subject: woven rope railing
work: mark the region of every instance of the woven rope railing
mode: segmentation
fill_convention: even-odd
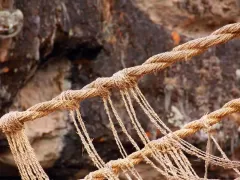
[[[226,116],[236,112],[240,112],[240,99],[235,99],[225,104],[222,108],[202,117],[201,119],[197,120],[194,121],[187,124],[181,129],[167,135],[172,136],[176,136],[182,138],[188,137],[188,136],[192,135],[198,131],[205,128],[205,123],[207,123],[211,126],[219,122],[220,121]],[[130,164],[131,163],[135,165],[139,163],[144,160],[143,155],[147,156],[152,153],[151,152],[147,146],[139,151],[133,153],[127,157],[128,161],[121,160],[121,163],[119,163],[119,160],[110,161],[109,163],[113,169],[114,172],[118,174],[121,169],[121,168],[125,168],[129,166]],[[161,149],[164,144],[166,141],[166,136],[162,138],[159,138],[161,139],[151,141],[151,144],[160,149]],[[96,177],[101,179],[104,177],[103,174],[104,171],[102,169],[95,172],[92,172],[92,177]]]
[[[183,152],[191,154],[203,159],[206,161],[205,167],[206,171],[204,178],[207,179],[207,172],[208,164],[210,163],[227,168],[231,168],[238,174],[240,174],[237,168],[240,167],[240,162],[230,161],[221,149],[214,137],[210,134],[210,130],[214,124],[218,123],[223,117],[232,113],[240,111],[240,99],[231,101],[218,110],[205,116],[200,120],[194,121],[174,133],[165,125],[151,107],[137,86],[137,81],[144,75],[159,71],[178,61],[188,60],[192,57],[201,54],[209,48],[216,45],[224,43],[240,35],[240,23],[235,23],[223,27],[214,32],[209,36],[190,41],[175,48],[172,51],[163,53],[153,56],[141,65],[124,69],[107,78],[99,78],[80,90],[69,90],[62,93],[60,95],[49,101],[37,104],[22,112],[11,112],[0,118],[0,128],[5,134],[7,138],[16,163],[23,179],[49,179],[37,160],[33,150],[24,132],[24,123],[47,115],[58,110],[69,110],[72,119],[83,144],[94,163],[99,170],[88,175],[85,179],[119,179],[118,175],[121,170],[129,180],[134,176],[137,180],[142,178],[133,166],[141,161],[145,161],[166,177],[170,179],[200,179],[194,170]],[[96,151],[81,117],[79,109],[79,102],[92,97],[101,96],[112,129],[114,138],[123,158],[105,163]],[[110,92],[113,88],[119,90],[131,123],[145,147],[141,150],[135,141],[129,134],[125,126],[117,112],[111,99]],[[204,129],[208,131],[209,137],[207,147],[213,141],[223,157],[221,158],[211,155],[207,148],[207,153],[196,148],[182,139],[200,130]],[[144,134],[144,130],[139,122],[135,111],[133,107],[133,101],[136,101],[148,118],[160,131],[165,136],[161,139],[150,142],[149,138]],[[113,119],[118,123],[126,136],[136,149],[135,153],[128,155],[118,136]],[[154,160],[148,157],[150,155]],[[158,162],[157,166],[154,161]],[[130,172],[132,176],[127,173]]]
[[[11,123],[14,129],[16,122],[22,123],[36,119],[47,115],[55,111],[59,110],[68,109],[73,105],[85,99],[98,96],[102,93],[102,88],[109,89],[113,88],[122,89],[130,87],[132,83],[135,83],[138,79],[144,75],[159,71],[165,68],[178,61],[184,60],[188,60],[192,57],[201,54],[209,48],[216,45],[224,43],[240,35],[240,23],[235,23],[223,27],[214,32],[210,35],[206,37],[193,40],[179,46],[175,47],[172,51],[163,53],[150,57],[146,62],[141,65],[129,68],[124,69],[116,73],[112,77],[106,78],[99,78],[90,84],[86,86],[80,90],[71,90],[64,92],[59,96],[50,101],[45,102],[37,104],[23,112],[11,112],[3,116],[0,120],[0,129],[3,131],[8,131]],[[63,100],[62,96],[68,96],[72,100]]]

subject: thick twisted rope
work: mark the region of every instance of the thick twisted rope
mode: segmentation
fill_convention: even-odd
[[[161,151],[165,144],[169,142],[169,136],[173,137],[177,136],[181,138],[184,138],[189,136],[206,127],[206,124],[210,126],[211,126],[219,122],[226,116],[236,112],[240,112],[240,98],[231,101],[225,104],[222,108],[202,117],[201,119],[193,121],[193,122],[187,124],[181,129],[174,132],[173,133],[156,140],[151,141],[151,145],[156,147],[157,148]],[[144,159],[143,155],[147,156],[151,155],[151,151],[147,146],[139,151],[134,152],[125,159],[121,159],[110,161],[107,165],[111,167],[114,173],[118,174],[122,168],[123,169],[130,166],[129,162],[130,163],[134,165],[138,164],[142,161],[144,161]],[[102,169],[97,170],[97,171],[90,173],[92,178],[97,179],[104,179],[104,170]]]
[[[187,60],[194,56],[201,54],[209,48],[216,45],[224,43],[240,35],[240,23],[233,23],[225,26],[217,30],[210,35],[206,37],[190,41],[175,48],[172,51],[163,53],[150,57],[146,62],[141,65],[129,68],[124,69],[116,73],[112,77],[104,78],[99,78],[82,89],[80,90],[73,90],[65,91],[55,98],[49,101],[37,104],[22,112],[11,112],[1,117],[0,122],[0,129],[4,132],[13,132],[18,129],[22,126],[24,122],[33,120],[47,115],[55,111],[59,110],[68,109],[72,109],[76,107],[76,104],[85,99],[98,96],[108,92],[103,90],[109,90],[112,88],[122,89],[130,87],[140,78],[144,75],[159,71],[167,67],[176,62],[183,60]]]

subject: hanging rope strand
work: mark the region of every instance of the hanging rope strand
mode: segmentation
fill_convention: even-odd
[[[6,134],[12,152],[23,179],[49,179],[38,162],[27,138],[22,130],[25,122],[46,116],[54,111],[67,109],[71,111],[71,115],[80,137],[85,147],[99,170],[92,173],[87,178],[109,179],[118,180],[119,171],[137,164],[144,160],[150,155],[157,161],[166,172],[156,166],[149,159],[150,164],[160,172],[167,177],[170,175],[174,178],[185,179],[196,175],[192,171],[189,163],[185,164],[190,167],[185,167],[182,160],[186,160],[184,153],[181,158],[178,151],[183,150],[186,152],[194,154],[199,157],[214,164],[214,163],[225,168],[238,168],[240,163],[235,161],[231,161],[224,157],[220,158],[210,155],[210,152],[205,153],[180,139],[191,135],[204,128],[205,124],[211,126],[219,122],[223,117],[232,113],[240,111],[240,99],[236,99],[226,104],[222,108],[207,115],[205,119],[191,122],[178,131],[172,132],[161,120],[153,110],[138,88],[132,89],[139,79],[145,75],[159,71],[177,62],[185,60],[202,53],[212,46],[224,43],[240,35],[240,23],[235,23],[223,27],[214,32],[209,36],[190,41],[175,48],[172,51],[159,54],[151,57],[141,65],[124,69],[116,73],[112,77],[106,78],[99,78],[86,86],[80,90],[72,90],[64,92],[50,101],[37,104],[22,112],[11,112],[0,118],[0,130]],[[120,159],[115,161],[111,161],[106,164],[101,158],[94,147],[78,109],[76,108],[76,104],[85,99],[98,96],[105,96],[113,87],[124,93],[125,103],[131,121],[138,135],[146,147],[128,156],[124,159]],[[160,130],[165,136],[158,140],[150,141],[138,120],[128,91],[132,92],[134,97],[151,120]],[[123,147],[119,138],[114,134],[124,155]],[[75,118],[74,110],[77,116],[77,121]],[[79,122],[81,130],[77,127]]]
[[[125,69],[120,71],[114,74],[120,73],[124,77],[119,81],[124,87],[124,83],[130,79],[136,81],[144,75],[149,74],[162,70],[167,67],[177,62],[184,60],[189,59],[194,56],[201,54],[209,48],[216,45],[224,43],[239,36],[240,34],[240,23],[233,23],[225,26],[217,30],[208,36],[206,37],[193,40],[179,46],[175,47],[172,51],[159,54],[152,56],[141,65]],[[13,121],[19,121],[23,123],[29,121],[45,116],[55,111],[59,110],[66,109],[66,103],[70,103],[68,100],[62,101],[62,97],[57,97],[49,101],[37,104],[30,108],[25,111],[16,113],[17,112],[12,112],[8,113],[17,115]],[[68,91],[74,101],[78,101],[93,97],[99,96],[100,93],[98,88],[95,88],[96,85],[99,86],[95,81],[84,87],[82,90],[76,90]],[[112,88],[118,88],[118,85],[115,84],[114,75],[109,78],[101,78],[103,81],[99,81],[103,87],[107,88],[108,90]],[[4,130],[5,125],[8,121],[8,115],[4,115],[0,120],[0,129]],[[64,94],[65,92],[61,93]]]
[[[127,131],[127,130],[124,124],[118,114],[115,108],[114,107],[112,102],[110,98],[109,101],[109,103],[116,118],[119,124],[123,131],[123,132],[128,138],[131,143],[135,148],[138,151],[140,151],[140,148],[134,140]],[[143,154],[141,154],[141,155],[147,163],[148,164],[150,164],[155,170],[156,168],[158,172],[159,171],[164,175],[167,177],[169,177],[169,175],[163,172],[170,172],[170,170],[166,167],[164,163],[161,163],[161,164],[166,171],[163,171],[156,166],[152,161]],[[121,91],[121,95],[123,98],[124,103],[126,103],[123,93]],[[163,157],[161,156],[163,155],[159,156],[159,158]],[[163,162],[164,162],[164,160],[160,161]],[[127,104],[124,105],[127,106]]]
[[[104,106],[106,113],[107,113],[110,124],[110,126],[112,130],[114,137],[118,147],[123,158],[126,158],[127,161],[127,153],[117,133],[117,131],[112,120],[109,109],[108,107],[106,98],[103,98]],[[135,179],[142,179],[141,177],[134,167],[133,164],[129,164],[131,165],[126,168],[137,178]],[[131,179],[129,175],[128,174],[124,174],[126,175],[128,179]],[[108,102],[110,98],[108,95]]]

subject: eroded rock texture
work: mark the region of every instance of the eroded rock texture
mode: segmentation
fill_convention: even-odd
[[[80,0],[57,0],[45,1],[23,0],[14,2],[14,6],[22,11],[25,17],[23,30],[19,35],[8,41],[7,54],[0,64],[0,95],[1,115],[10,110],[17,110],[22,111],[39,102],[49,100],[67,89],[79,89],[99,77],[110,76],[117,71],[124,68],[141,64],[149,57],[155,54],[170,50],[176,45],[208,33],[225,24],[239,21],[239,2],[234,0],[214,1],[190,1],[184,0],[158,1],[154,0],[148,1]],[[204,54],[189,61],[178,63],[163,71],[155,74],[146,76],[140,80],[139,85],[149,102],[168,126],[175,130],[180,128],[186,123],[198,118],[207,113],[219,108],[226,102],[234,98],[238,98],[240,94],[239,88],[240,84],[240,40],[234,40],[226,44],[210,49]],[[53,179],[74,179],[82,177],[95,168],[83,147],[70,119],[67,112],[58,112],[26,124],[26,131],[31,142],[42,165]],[[96,148],[105,161],[120,158],[119,152],[113,138],[101,98],[94,98],[81,102],[81,110],[84,121]],[[237,160],[240,159],[238,154],[239,150],[238,129],[240,118],[239,114],[233,114],[229,119],[217,127],[215,135],[229,156]],[[2,134],[0,142],[0,176],[13,175],[14,164],[5,139]],[[114,104],[132,136],[137,140],[138,138],[134,130],[131,126],[118,92],[112,91]],[[157,131],[146,119],[143,112],[136,106],[136,111],[145,130],[152,139],[159,137]],[[207,136],[203,133],[199,133],[195,136],[188,140],[204,150]],[[212,179],[217,174],[224,178],[231,178],[235,175],[212,167]],[[120,132],[122,142],[130,153],[134,150],[124,136]],[[198,169],[199,174],[203,173],[204,164],[193,159],[193,163]],[[138,168],[143,172],[149,172],[148,167],[143,166]],[[150,178],[157,179],[157,174]]]

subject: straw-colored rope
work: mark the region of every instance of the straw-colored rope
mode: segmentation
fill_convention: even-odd
[[[24,122],[29,121],[45,116],[54,111],[66,109],[71,111],[71,116],[78,133],[89,155],[99,170],[90,174],[85,178],[89,179],[96,178],[118,179],[118,172],[123,171],[130,170],[137,179],[141,179],[133,166],[144,160],[149,163],[166,177],[170,176],[177,179],[198,179],[198,176],[192,168],[190,163],[181,150],[189,151],[185,149],[191,146],[181,139],[190,135],[207,126],[211,126],[221,120],[221,118],[231,113],[240,111],[240,99],[234,100],[228,103],[219,110],[205,116],[201,119],[188,124],[182,129],[172,133],[157,116],[139,90],[136,85],[139,78],[146,74],[152,73],[163,69],[180,60],[185,60],[196,55],[200,54],[212,46],[226,42],[240,35],[240,23],[235,23],[224,27],[216,31],[209,36],[191,41],[175,48],[171,51],[153,56],[141,65],[124,69],[116,73],[112,77],[106,78],[100,78],[86,86],[81,90],[71,90],[64,92],[50,101],[40,103],[30,108],[23,112],[11,112],[3,116],[0,120],[0,128],[6,135],[11,146],[12,152],[16,152],[14,156],[23,179],[36,179],[35,175],[40,179],[48,179],[37,161],[35,156],[25,135],[19,134],[23,128]],[[85,127],[79,111],[79,102],[87,98],[101,96],[104,101],[104,105],[113,131],[114,137],[124,159],[109,162],[105,164],[97,152]],[[137,151],[128,156],[119,138],[113,123],[108,106],[109,103],[115,117],[126,135],[128,135],[112,105],[110,98],[110,88],[117,88],[121,93],[129,116],[135,130],[145,146],[141,151],[137,146]],[[138,121],[130,95],[131,93],[145,113],[155,125],[165,136],[158,140],[150,141],[141,125]],[[222,159],[213,158],[207,151],[207,155],[193,148],[188,152],[204,159],[208,163],[208,159],[215,163],[224,167],[233,168],[240,167],[240,162],[229,161],[225,157]],[[151,160],[146,157],[150,155],[160,164],[164,171],[158,168]],[[27,153],[32,158],[25,162]],[[132,178],[125,173],[126,177],[130,180]],[[180,140],[182,143],[175,143]],[[74,113],[76,112],[76,119]]]
[[[21,124],[27,121],[30,121],[47,115],[55,111],[65,109],[73,109],[76,103],[85,99],[101,95],[105,93],[102,88],[98,87],[104,87],[104,89],[108,89],[114,88],[123,89],[131,87],[139,78],[146,74],[149,74],[163,69],[178,61],[187,60],[192,57],[201,54],[209,48],[216,45],[224,43],[240,35],[240,23],[234,23],[223,27],[214,32],[210,35],[206,37],[190,41],[175,48],[172,51],[163,53],[150,57],[146,62],[141,65],[129,68],[124,69],[116,73],[112,77],[106,78],[100,78],[96,80],[80,90],[71,90],[64,92],[60,95],[50,101],[45,102],[37,104],[23,112],[11,112],[3,116],[0,120],[0,129],[4,132],[10,132],[14,131],[16,124]],[[68,96],[66,100],[62,100],[62,96]],[[14,119],[10,118],[10,117],[14,116]],[[67,100],[71,99],[71,101]]]
[[[226,116],[236,112],[240,112],[240,98],[231,101],[225,104],[222,108],[202,117],[201,119],[193,121],[194,122],[189,123],[183,127],[184,128],[174,132],[173,133],[168,135],[172,137],[177,136],[181,138],[184,138],[189,136],[193,134],[202,129],[206,128],[205,126],[207,123],[210,127],[211,126],[219,122]],[[123,168],[130,165],[128,163],[134,164],[134,165],[138,164],[145,159],[141,155],[147,156],[151,155],[151,152],[148,147],[146,147],[141,150],[133,153],[127,157],[129,161],[119,160],[115,160],[108,162],[110,163],[113,170],[116,174],[119,173],[120,168]],[[164,136],[163,138],[156,140],[150,141],[151,145],[157,148],[161,151],[166,142],[168,142],[168,136]],[[98,179],[103,179],[103,169],[101,169],[94,172],[90,173],[93,178]],[[240,162],[232,161],[233,163],[238,164],[238,167],[240,167]],[[228,168],[232,168],[234,167],[230,167]]]

